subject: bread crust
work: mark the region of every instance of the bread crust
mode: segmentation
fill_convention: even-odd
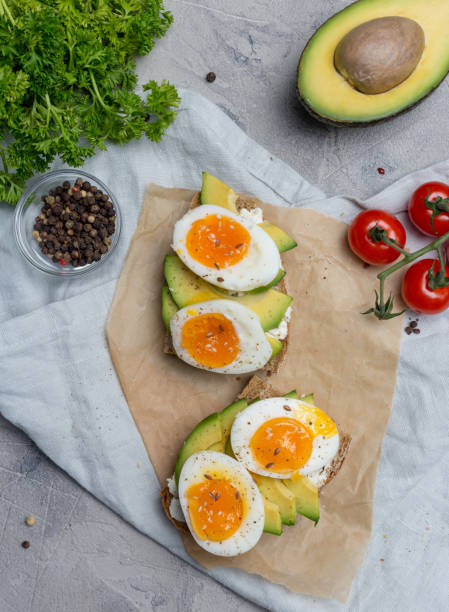
[[[265,372],[267,376],[271,376],[279,371],[285,359],[288,347],[288,336],[282,341],[283,346],[280,352],[263,366],[259,371]],[[236,207],[239,212],[243,207],[248,210],[252,210],[258,206],[260,202],[257,198],[244,194],[240,194],[236,202]],[[170,335],[166,331],[163,342],[163,352],[170,355],[176,355],[173,346]],[[193,197],[189,206],[189,211],[201,205],[200,192],[196,192]],[[286,294],[288,293],[286,277],[283,278],[276,287],[277,290]]]
[[[236,399],[246,399],[248,402],[257,399],[266,399],[272,397],[279,397],[283,394],[274,388],[267,382],[257,376],[253,376]],[[319,487],[319,491],[325,486],[333,480],[340,470],[348,453],[351,441],[351,436],[347,433],[340,432],[340,442],[338,451],[330,466],[326,471],[327,477],[323,484]],[[165,512],[170,521],[174,524],[176,528],[185,533],[190,533],[186,524],[173,518],[170,513],[170,504],[173,497],[166,485],[161,491],[161,502]]]

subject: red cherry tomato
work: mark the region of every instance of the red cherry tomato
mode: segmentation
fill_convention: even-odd
[[[432,208],[426,205],[426,200],[431,203],[438,199],[445,200],[449,197],[449,185],[439,182],[429,182],[420,186],[413,194],[410,199],[408,209],[409,215],[411,220],[418,229],[426,235],[435,236],[440,236],[449,231],[449,212],[442,211],[434,215],[431,223],[433,212]],[[449,201],[443,205],[448,207]]]
[[[369,230],[377,225],[382,229],[386,230],[388,237],[396,241],[403,247],[406,241],[406,233],[404,227],[397,218],[385,211],[372,209],[362,212],[354,219],[349,228],[348,235],[349,244],[354,253],[361,259],[369,264],[382,265],[390,263],[394,261],[399,257],[400,253],[392,247],[380,241],[376,243],[369,234]]]
[[[428,285],[428,273],[435,262],[434,273],[437,273],[440,269],[440,264],[438,260],[432,259],[423,259],[413,264],[407,271],[403,279],[402,286],[402,296],[407,305],[414,311],[425,314],[434,314],[442,312],[449,307],[449,287],[443,287],[432,290]],[[446,276],[449,276],[449,267],[445,265]]]

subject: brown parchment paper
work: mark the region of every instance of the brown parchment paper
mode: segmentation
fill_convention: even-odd
[[[373,499],[377,467],[394,391],[403,317],[384,322],[359,314],[371,305],[377,269],[363,265],[347,248],[345,224],[313,210],[285,208],[262,204],[265,217],[289,232],[297,240],[299,247],[283,255],[289,292],[294,298],[288,353],[280,372],[269,379],[270,384],[286,393],[295,387],[300,394],[314,391],[317,404],[335,419],[340,429],[352,435],[351,448],[340,473],[320,494],[321,517],[318,526],[298,516],[295,526],[285,527],[282,537],[265,534],[253,550],[237,558],[215,557],[204,551],[187,535],[183,536],[186,549],[203,567],[229,566],[258,574],[293,591],[345,601],[349,594],[351,583],[364,557],[371,531]],[[186,212],[194,192],[151,185],[146,193],[142,210],[116,290],[107,325],[107,335],[111,354],[129,406],[161,484],[173,473],[176,457],[186,436],[201,419],[231,403],[251,376],[216,375],[193,368],[162,352],[164,328],[161,318],[160,294],[163,281],[162,258],[168,252],[175,221]]]

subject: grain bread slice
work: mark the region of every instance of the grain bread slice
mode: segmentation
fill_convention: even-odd
[[[246,399],[248,402],[257,399],[266,399],[272,397],[279,397],[284,394],[276,389],[268,383],[257,376],[253,376],[236,399]],[[340,431],[340,442],[338,451],[334,459],[330,465],[326,470],[320,487],[320,491],[326,485],[333,480],[341,468],[347,455],[352,437],[348,434]],[[160,493],[162,505],[167,516],[177,529],[186,533],[189,533],[186,523],[178,520],[171,515],[170,506],[173,496],[169,490],[168,486],[165,486]]]
[[[278,372],[285,358],[288,346],[288,335],[283,341],[282,339],[283,346],[280,352],[266,364],[261,370],[269,376]],[[243,208],[248,210],[252,210],[260,205],[260,201],[255,197],[244,194],[240,194],[236,202],[236,207],[239,212]],[[170,335],[166,331],[163,342],[163,352],[172,355],[176,355],[171,340]],[[193,209],[201,205],[200,192],[196,192],[193,197],[189,206],[189,210]],[[286,278],[285,276],[276,287],[277,290],[286,294],[288,293]]]

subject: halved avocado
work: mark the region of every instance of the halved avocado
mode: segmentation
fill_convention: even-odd
[[[162,319],[169,334],[170,332],[170,320],[178,310],[178,307],[174,301],[168,288],[165,284],[162,288],[162,293],[161,297],[162,303]]]
[[[218,413],[213,413],[204,419],[194,428],[185,441],[178,456],[175,469],[175,478],[177,484],[183,466],[186,460],[195,453],[208,448],[214,444],[222,440],[222,430],[220,416]]]
[[[432,0],[431,4],[422,0],[359,0],[332,17],[318,29],[306,45],[299,62],[297,87],[300,99],[307,110],[316,118],[322,121],[336,125],[362,125],[391,117],[413,106],[439,85],[449,71],[449,38],[446,33],[449,20],[449,2],[445,0]],[[337,70],[334,63],[335,52],[342,39],[358,26],[375,19],[395,16],[409,18],[417,23],[424,31],[425,45],[421,58],[416,67],[404,81],[383,93],[371,94],[362,93],[350,84]]]
[[[224,298],[236,301],[246,306],[259,316],[264,332],[278,327],[288,307],[292,301],[291,297],[274,289],[269,289],[261,293],[252,294],[236,297],[225,295],[208,283],[191,272],[176,255],[166,255],[164,263],[164,272],[171,295],[176,305],[180,308],[204,301]]]

